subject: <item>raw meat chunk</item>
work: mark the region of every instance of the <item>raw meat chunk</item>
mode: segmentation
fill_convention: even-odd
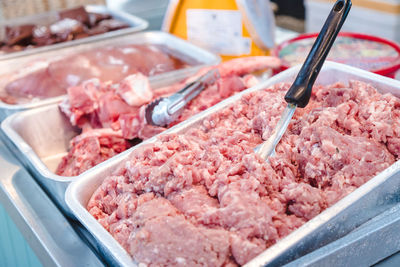
[[[57,175],[68,176],[76,176],[109,158],[129,148],[131,145],[129,141],[125,140],[120,132],[115,132],[110,129],[97,129],[93,130],[89,130],[71,140],[70,149],[67,156],[63,158],[56,171]]]

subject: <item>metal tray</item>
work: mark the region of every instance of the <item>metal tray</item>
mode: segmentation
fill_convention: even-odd
[[[177,56],[188,62],[196,62],[199,64],[190,67],[160,74],[151,77],[152,81],[161,81],[181,79],[196,72],[200,68],[206,65],[212,65],[220,62],[220,58],[213,54],[191,44],[170,34],[158,31],[146,32],[131,34],[103,40],[93,43],[88,43],[56,50],[49,51],[38,54],[17,58],[0,61],[0,91],[2,91],[7,84],[16,78],[45,67],[50,63],[72,54],[87,50],[108,46],[132,44],[156,44],[165,46],[172,54]],[[9,115],[16,112],[58,102],[62,100],[63,96],[55,97],[31,102],[23,104],[11,105],[0,101],[0,121]]]
[[[385,210],[395,205],[399,198],[400,188],[400,160],[391,166],[334,205],[323,212],[284,238],[248,263],[247,266],[282,265],[341,237],[353,230],[358,226]],[[135,266],[134,262],[128,254],[118,243],[90,214],[85,208],[92,194],[109,174],[113,172],[120,164],[128,159],[130,153],[143,145],[155,142],[158,137],[153,137],[133,148],[93,168],[74,181],[68,188],[66,194],[66,202],[74,214],[93,235],[117,264],[125,266]],[[339,80],[344,82],[355,79],[367,82],[379,88],[380,92],[390,92],[400,97],[400,82],[338,63],[326,62],[317,80],[317,84],[331,84]],[[242,95],[251,91],[260,90],[280,82],[292,82],[299,71],[300,65],[279,74],[256,86],[223,101],[211,108],[168,130],[163,133],[181,133],[200,122],[206,117],[218,111],[239,99]]]
[[[45,106],[16,113],[10,116],[1,123],[1,128],[4,134],[2,136],[5,144],[30,171],[36,179],[44,188],[53,200],[65,213],[71,217],[73,216],[65,202],[65,192],[68,185],[73,181],[79,178],[82,175],[70,177],[56,175],[55,172],[59,163],[64,156],[68,153],[70,140],[81,132],[79,128],[72,126],[67,117],[59,110],[58,103],[54,103]],[[159,88],[181,80],[180,76],[172,76],[168,75],[164,79],[154,78],[150,78],[151,88]]]
[[[111,15],[115,18],[123,22],[127,23],[130,27],[84,38],[55,44],[46,46],[28,49],[22,51],[9,53],[4,53],[0,54],[0,60],[14,58],[51,50],[96,41],[125,34],[132,33],[144,30],[148,27],[148,21],[120,10],[110,9],[103,5],[85,5],[84,7],[87,12],[92,12]],[[24,24],[48,25],[56,21],[58,16],[58,11],[49,11],[49,12],[7,20],[1,23],[0,22],[0,27],[4,27],[6,25],[14,26]]]
[[[356,229],[347,235],[296,260],[286,265],[286,267],[313,266],[372,266],[387,258],[387,264],[391,261],[398,261],[391,266],[399,266],[399,261],[398,257],[390,257],[400,250],[400,233],[398,230],[400,226],[400,204],[398,204],[373,218]]]
[[[85,234],[85,231],[79,223],[68,221],[52,202],[30,175],[4,145],[0,140],[0,203],[5,209],[43,265],[44,266],[104,266],[99,255],[94,252],[89,238],[87,242],[80,233]],[[12,242],[7,245],[18,253],[24,247],[18,247],[19,242]],[[7,240],[7,235],[1,239]]]

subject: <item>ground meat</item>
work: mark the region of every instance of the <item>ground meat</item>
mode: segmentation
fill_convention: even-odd
[[[87,206],[90,212],[123,246],[132,256],[135,261],[153,266],[168,265],[205,265],[209,266],[242,265],[285,236],[332,205],[399,159],[400,149],[400,110],[399,99],[389,94],[381,95],[372,86],[354,80],[347,85],[337,83],[328,87],[316,86],[309,105],[306,109],[297,111],[274,156],[267,162],[252,152],[254,148],[271,134],[285,105],[283,98],[289,84],[279,84],[264,90],[245,94],[240,100],[205,119],[201,123],[182,134],[161,135],[155,143],[145,145],[134,151],[128,160],[106,179],[94,193]]]
[[[80,135],[71,140],[70,144],[71,148],[67,156],[63,157],[56,171],[57,175],[68,176],[76,176],[102,162],[109,158],[126,150],[132,146],[132,143],[127,140],[125,140],[120,132],[116,132],[111,129],[97,129],[93,130],[91,129],[86,131]]]

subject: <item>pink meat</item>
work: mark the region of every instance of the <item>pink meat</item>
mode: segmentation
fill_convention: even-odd
[[[47,69],[49,73],[54,80],[58,81],[63,88],[67,88],[71,86],[76,86],[86,80],[96,78],[100,79],[102,74],[99,68],[91,62],[85,54],[80,54],[68,57],[64,59],[56,61],[50,63]]]
[[[234,75],[241,76],[250,73],[258,71],[272,69],[276,69],[280,67],[281,63],[280,59],[275,57],[265,56],[257,56],[253,57],[248,57],[238,58],[228,61],[222,63],[217,67],[222,77]]]
[[[31,73],[23,77],[17,79],[13,81],[6,85],[5,89],[8,95],[15,97],[32,98],[36,97],[41,99],[58,96],[64,94],[66,88],[59,84],[57,80],[53,79],[46,69],[44,70],[39,70]]]
[[[64,176],[76,176],[85,171],[127,149],[132,145],[122,137],[121,133],[112,131],[111,129],[97,129],[95,130],[89,130],[71,140],[70,145],[70,149],[67,155],[63,158],[56,171],[56,174]]]
[[[11,103],[17,103],[28,99],[37,98],[43,99],[65,94],[68,88],[72,86],[77,86],[86,80],[96,78],[103,82],[113,81],[118,83],[128,76],[137,73],[141,73],[147,76],[151,76],[171,71],[188,67],[197,63],[197,62],[180,59],[172,55],[165,47],[156,45],[127,45],[113,46],[77,53],[51,62],[39,70],[14,80],[6,86],[6,93],[19,99],[12,101],[4,96],[2,98]],[[148,95],[148,91],[145,100],[152,97]],[[25,68],[30,69],[30,65]],[[123,99],[126,95],[122,95]]]
[[[138,73],[127,77],[121,81],[119,85],[116,89],[116,93],[130,106],[141,106],[150,102],[153,98],[153,92],[148,81],[147,77],[140,73]]]
[[[155,266],[170,265],[208,265],[213,266],[242,265],[338,201],[399,159],[400,126],[396,123],[400,120],[400,106],[397,98],[389,94],[382,95],[369,85],[355,81],[347,85],[316,86],[309,106],[304,110],[298,110],[276,150],[276,154],[267,162],[254,153],[252,149],[271,134],[285,106],[283,97],[290,84],[279,84],[267,89],[246,94],[237,102],[212,115],[182,134],[159,135],[156,142],[142,146],[133,152],[128,160],[110,175],[93,194],[87,207],[89,211],[122,245],[130,254],[136,262]],[[219,90],[215,84],[210,90]]]

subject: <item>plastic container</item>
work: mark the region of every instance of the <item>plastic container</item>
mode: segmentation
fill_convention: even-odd
[[[360,225],[383,211],[397,204],[398,195],[400,191],[400,160],[391,166],[335,204],[266,250],[247,264],[249,266],[280,266],[345,235]],[[154,137],[94,168],[87,172],[79,179],[71,183],[66,192],[66,201],[73,213],[95,238],[105,256],[119,266],[135,266],[135,262],[121,246],[86,209],[87,203],[94,192],[108,175],[112,173],[118,166],[128,160],[131,153],[143,145],[155,142],[158,137]],[[370,83],[383,93],[390,92],[400,97],[400,82],[352,67],[332,62],[326,62],[319,75],[316,84],[331,84],[338,81],[346,82],[353,79]],[[301,66],[297,66],[279,74],[264,82],[231,97],[164,132],[165,133],[181,133],[200,122],[206,117],[217,112],[241,98],[242,95],[252,91],[260,90],[281,82],[293,82]]]
[[[354,0],[351,12],[343,26],[342,30],[345,31],[356,32],[373,35],[399,42],[400,42],[400,0]],[[304,1],[306,12],[306,32],[317,32],[321,30],[321,26],[328,14],[331,8],[333,0],[306,0]]]
[[[356,67],[382,75],[387,77],[394,78],[396,71],[400,69],[400,46],[394,42],[378,37],[362,34],[346,32],[340,32],[328,56],[328,60],[334,61]],[[282,43],[274,49],[274,55],[282,59],[282,71],[292,66],[303,63],[308,54],[318,34],[319,33],[312,33],[308,34],[303,34]]]

